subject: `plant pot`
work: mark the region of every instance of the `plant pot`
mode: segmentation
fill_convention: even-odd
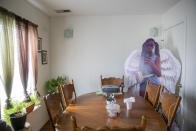
[[[20,116],[16,116],[17,113],[12,114],[10,115],[10,119],[12,126],[13,127],[15,131],[18,130],[23,129],[26,121],[26,114]]]
[[[33,111],[35,104],[36,103],[29,105],[31,106],[26,107],[26,113],[28,114]]]

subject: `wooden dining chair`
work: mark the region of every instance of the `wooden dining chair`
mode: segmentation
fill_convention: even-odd
[[[155,108],[158,101],[159,96],[160,92],[160,91],[162,88],[162,86],[161,85],[157,85],[150,83],[149,79],[147,82],[146,89],[145,91],[144,98],[150,102],[154,108]]]
[[[124,82],[124,76],[123,74],[122,78],[109,77],[110,78],[103,78],[101,74],[100,79],[101,77],[101,88],[105,85],[114,85],[120,88],[121,84],[125,83]],[[123,87],[121,90],[122,94],[123,92]]]
[[[157,112],[160,108],[161,112],[161,115],[165,121],[167,125],[167,130],[169,131],[172,125],[176,112],[179,106],[181,100],[181,96],[177,96],[174,94],[167,92],[161,92],[159,100],[157,107]]]
[[[56,127],[57,128],[59,120],[60,120],[62,112],[61,114],[62,111],[63,113],[64,108],[62,104],[61,98],[59,93],[52,93],[54,94],[49,94],[46,96],[44,96],[44,100],[47,110],[50,120],[51,123],[54,131],[55,131]]]
[[[79,127],[77,125],[76,118],[73,116],[71,116],[72,124],[73,131],[145,131],[147,121],[145,117],[143,115],[142,118],[141,123],[139,127],[137,126],[133,126],[133,125],[128,128],[124,128],[116,127],[115,128],[103,127],[95,129],[87,126]]]
[[[66,103],[66,106],[70,106],[68,105],[70,104],[74,101],[72,100],[76,101],[76,92],[74,86],[74,82],[72,79],[72,84],[68,84],[59,86],[59,92],[61,93],[65,103]],[[74,94],[74,99],[73,97]]]

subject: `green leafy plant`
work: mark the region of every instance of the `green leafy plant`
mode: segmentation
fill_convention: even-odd
[[[35,104],[35,106],[37,106],[41,105],[41,100],[35,95],[30,95],[31,102],[30,100],[29,104],[30,102],[30,106],[31,104]]]
[[[15,100],[16,101],[11,101],[11,103],[13,107],[9,109],[6,108],[6,105],[3,110],[4,111],[3,120],[6,121],[10,126],[10,115],[14,113],[17,113],[16,116],[21,116],[25,114],[26,114],[26,107],[31,106],[29,105],[35,104],[35,106],[39,106],[41,104],[41,100],[35,95],[31,94],[30,97],[31,101],[30,102],[26,102],[20,101],[22,102]]]
[[[5,106],[3,110],[4,111],[3,120],[7,122],[7,124],[11,125],[10,124],[10,115],[14,113],[17,113],[17,115],[21,115],[19,116],[26,114],[26,110],[25,110],[27,103],[23,102],[16,101],[12,101],[11,103],[13,107],[9,109],[8,110]]]
[[[107,94],[105,97],[107,101],[114,101],[114,96],[110,95],[112,94]]]
[[[53,93],[57,93],[58,92],[58,88],[57,87],[61,85],[66,84],[65,80],[67,80],[61,76],[58,76],[57,79],[54,79],[47,81],[45,86],[46,88],[47,93],[52,94]]]

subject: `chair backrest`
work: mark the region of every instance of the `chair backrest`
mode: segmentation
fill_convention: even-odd
[[[120,86],[124,81],[124,76],[123,74],[122,78],[109,77],[110,78],[103,78],[101,74],[100,79],[101,77],[101,87],[105,85],[114,85],[120,87]],[[123,90],[122,91],[123,93]]]
[[[44,96],[44,101],[46,105],[46,106],[49,116],[51,122],[54,130],[55,130],[57,124],[60,117],[60,113],[63,109],[64,110],[62,103],[61,98],[59,93],[52,93],[54,94],[49,94],[46,96]],[[62,105],[62,109],[61,107]]]
[[[166,92],[161,92],[159,100],[157,107],[157,108],[161,108],[161,113],[165,121],[166,121],[168,130],[171,128],[175,115],[181,100],[181,97],[179,96],[175,96],[177,95]]]
[[[143,115],[142,118],[141,123],[139,127],[129,125],[131,126],[128,128],[123,128],[117,127],[113,128],[105,127],[95,129],[90,127],[86,126],[81,127],[81,128],[77,126],[76,118],[73,116],[71,116],[72,124],[73,131],[145,131],[147,121],[145,117]]]
[[[59,90],[62,94],[64,100],[66,104],[66,106],[70,106],[68,105],[72,103],[73,96],[74,94],[74,99],[76,102],[76,94],[74,86],[74,83],[72,79],[72,84],[61,85],[59,88]]]
[[[161,85],[156,85],[149,82],[149,79],[147,82],[144,98],[146,99],[151,103],[153,107],[156,107],[156,103],[157,104],[160,92],[160,91],[162,87]]]

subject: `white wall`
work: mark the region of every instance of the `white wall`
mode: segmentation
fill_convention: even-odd
[[[38,31],[39,37],[43,38],[42,42],[43,49],[49,51],[49,33],[50,28],[49,17],[44,14],[32,6],[24,0],[0,0],[0,6],[1,6],[13,12],[18,15],[23,17],[31,21],[39,26],[38,29]],[[27,119],[31,124],[33,131],[37,131],[45,124],[48,119],[48,115],[45,106],[45,105],[42,101],[42,107],[28,115]],[[43,95],[45,94],[44,84],[46,80],[50,79],[50,65],[49,67],[50,62],[50,60],[48,65],[42,65],[41,62],[41,56],[42,55],[38,54],[39,57],[38,62],[38,80],[37,87],[40,93]]]
[[[77,95],[79,95],[90,92],[94,92],[100,89],[100,75],[103,74],[103,76],[114,76],[118,77],[122,76],[124,67],[124,63],[126,59],[132,51],[136,49],[140,49],[145,39],[149,38],[149,30],[151,27],[158,26],[159,28],[161,21],[161,16],[147,15],[131,15],[127,16],[79,16],[57,17],[53,17],[51,20],[51,76],[56,77],[59,75],[69,76],[69,79],[74,79],[76,90]],[[69,27],[73,28],[74,32],[73,38],[64,38],[64,29],[69,28]]]
[[[196,32],[196,5],[196,1],[194,0],[183,0],[180,2],[175,6],[162,15],[162,23],[164,28],[166,28],[179,22],[183,20],[187,21],[186,22],[186,47],[185,49],[186,53],[184,54],[186,59],[186,60],[182,62],[185,62],[185,82],[183,86],[183,89],[181,89],[182,93],[183,101],[183,113],[180,119],[182,119],[181,124],[182,130],[186,131],[190,130],[194,130],[196,127],[195,121],[196,119],[196,109],[195,111],[196,105],[195,103],[196,99],[196,88],[195,79],[196,69],[195,71],[196,64],[195,60],[196,54],[196,46],[195,41],[196,43],[196,36],[195,38]]]

